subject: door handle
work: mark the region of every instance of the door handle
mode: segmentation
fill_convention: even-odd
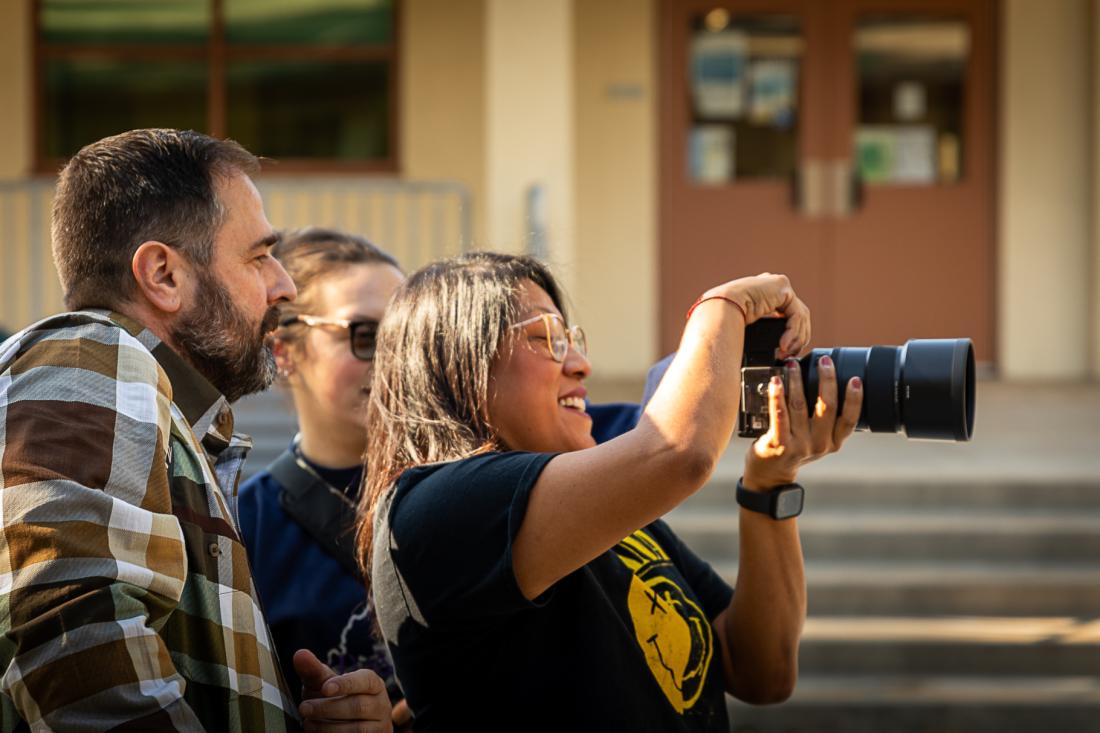
[[[849,200],[851,203],[851,211],[854,212],[863,208],[865,197],[865,185],[860,171],[857,166],[851,166],[851,170],[849,178]]]
[[[865,195],[865,188],[862,178],[857,167],[853,166],[849,158],[835,159],[829,167],[830,211],[831,215],[837,218],[848,218],[863,207]]]
[[[805,216],[815,218],[821,217],[827,213],[825,185],[825,167],[821,160],[814,159],[804,159],[790,174],[790,200],[793,210]]]

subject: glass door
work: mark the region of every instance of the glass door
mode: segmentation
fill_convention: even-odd
[[[767,271],[787,273],[814,313],[814,342],[821,345],[899,344],[911,338],[972,336],[980,360],[993,358],[994,84],[994,0],[662,0],[660,23],[660,248],[661,348],[675,349],[685,308],[705,289],[727,278]]]
[[[788,273],[805,299],[817,297],[824,282],[824,231],[815,219],[826,203],[815,184],[825,172],[820,162],[826,149],[826,107],[820,75],[824,69],[823,4],[814,0],[739,0],[675,2],[661,3],[660,104],[661,348],[675,349],[687,306],[707,288],[728,279],[768,270]]]
[[[845,344],[901,343],[910,338],[970,336],[974,339],[979,361],[993,360],[994,73],[993,48],[994,13],[992,0],[839,0],[831,2],[832,90],[831,158],[836,178],[847,177],[848,185],[833,217],[827,248],[835,277],[826,294],[829,320],[820,336]]]

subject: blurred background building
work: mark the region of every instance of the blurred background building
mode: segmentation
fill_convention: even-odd
[[[979,404],[977,437],[971,446],[916,446],[892,437],[861,436],[837,459],[805,472],[814,485],[803,522],[811,603],[798,693],[780,710],[734,709],[735,728],[765,731],[1085,731],[1100,721],[1100,389],[1100,2],[1094,0],[88,0],[5,0],[0,6],[0,326],[11,332],[62,307],[49,249],[49,210],[55,174],[67,156],[99,137],[141,126],[187,127],[232,138],[271,160],[259,182],[273,225],[332,225],[363,233],[412,267],[472,247],[533,252],[548,259],[562,277],[593,346],[597,400],[633,395],[649,363],[674,346],[686,309],[702,290],[725,279],[766,270],[787,272],[813,309],[817,345],[899,344],[912,337],[971,336],[987,377]],[[669,520],[729,576],[736,575],[736,510],[731,497],[743,445],[737,444],[711,485]],[[286,443],[289,419],[262,399],[241,404],[241,422],[258,435],[255,470]]]
[[[414,266],[437,255],[472,247],[536,251],[558,266],[587,328],[604,378],[635,380],[653,358],[674,345],[683,311],[701,290],[727,277],[764,270],[788,272],[814,310],[819,344],[898,343],[912,337],[969,335],[975,339],[980,360],[1002,377],[1077,380],[1100,377],[1100,231],[1095,220],[1100,162],[1096,120],[1099,17],[1094,0],[827,0],[552,0],[10,0],[0,5],[0,279],[0,325],[12,330],[61,307],[47,247],[49,190],[57,168],[80,145],[121,130],[150,126],[188,127],[231,138],[274,160],[263,180],[275,225],[321,222],[361,230]]]

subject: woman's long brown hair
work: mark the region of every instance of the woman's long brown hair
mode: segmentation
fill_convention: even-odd
[[[380,502],[404,470],[425,464],[457,460],[502,447],[487,414],[491,366],[503,348],[508,327],[517,321],[521,283],[528,279],[543,289],[564,314],[560,288],[545,265],[531,257],[481,252],[433,263],[414,273],[396,292],[380,325],[367,416],[368,435],[364,492],[360,502],[356,552],[365,577],[369,577],[375,512]]]

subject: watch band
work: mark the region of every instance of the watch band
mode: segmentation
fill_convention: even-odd
[[[737,503],[741,506],[752,511],[764,514],[774,519],[779,520],[797,517],[803,509],[804,489],[800,484],[794,483],[779,486],[767,491],[753,491],[743,487],[743,477],[737,481],[736,497]]]

